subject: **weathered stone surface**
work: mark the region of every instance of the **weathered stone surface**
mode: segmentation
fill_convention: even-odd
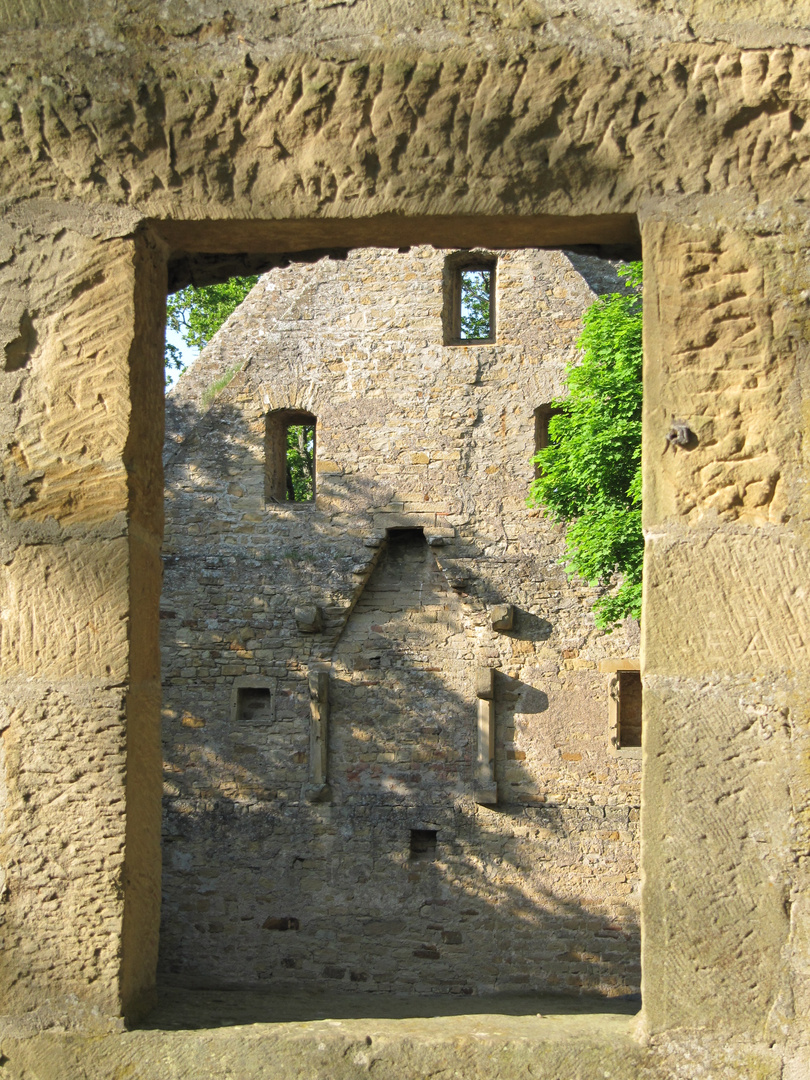
[[[7,594],[20,596],[15,576],[41,558],[23,547],[105,541],[119,572],[109,583],[112,607],[147,566],[160,525],[155,503],[136,494],[157,489],[158,454],[143,418],[160,428],[151,388],[126,386],[126,374],[160,362],[141,315],[154,331],[161,307],[154,281],[210,280],[243,266],[267,265],[278,252],[378,244],[519,245],[635,242],[642,227],[647,269],[645,511],[659,586],[674,593],[644,624],[644,651],[655,659],[649,678],[669,680],[651,737],[663,756],[650,758],[645,801],[654,830],[660,785],[668,778],[667,863],[652,858],[645,875],[645,940],[660,943],[645,966],[645,1013],[671,1050],[669,1076],[705,1071],[797,1078],[807,1072],[806,687],[807,643],[799,610],[806,601],[787,554],[775,555],[770,545],[801,553],[807,523],[807,364],[808,3],[693,0],[607,7],[599,0],[522,4],[359,0],[353,5],[232,3],[226,15],[201,0],[162,6],[76,0],[8,0],[0,6],[0,150],[4,213],[0,235],[0,416],[4,434],[2,551]],[[121,1009],[119,962],[104,935],[136,894],[120,887],[119,859],[104,855],[108,825],[118,846],[125,826],[106,821],[88,876],[104,918],[76,894],[84,885],[55,871],[61,835],[79,827],[67,795],[74,781],[36,772],[36,820],[16,816],[17,764],[5,770],[4,858],[20,844],[58,899],[52,910],[43,890],[22,929],[22,894],[7,896],[14,968],[23,942],[31,959],[5,999],[15,1015],[53,1000],[59,1018],[76,1019],[79,1000],[106,1017]],[[156,852],[153,828],[157,763],[149,738],[156,728],[151,676],[135,685],[133,655],[148,674],[157,635],[149,583],[131,633],[127,739],[126,834],[148,895],[122,953],[148,983],[154,948]],[[29,704],[2,737],[25,761],[35,756],[43,709],[53,691],[66,696],[59,718],[78,742],[69,762],[81,772],[103,763],[89,801],[121,786],[122,712],[116,712],[114,750],[107,754],[93,694],[122,691],[117,678],[39,676],[35,636],[14,633],[33,645],[23,687]],[[768,736],[778,781],[765,784],[774,799],[751,813],[760,853],[741,829],[762,749],[744,740],[729,750],[726,720],[739,710],[749,645],[752,686],[787,712],[785,729]],[[77,589],[56,623],[93,664],[87,624],[98,594]],[[771,880],[788,889],[789,927],[739,906],[738,895],[760,897]],[[730,839],[709,801],[727,798],[729,752],[742,786]],[[115,563],[116,544],[139,517],[145,542],[131,565]],[[720,944],[696,975],[694,944],[707,930],[707,912],[718,919]],[[666,1034],[696,1021],[689,990],[694,982],[708,1007],[695,1041]],[[665,738],[685,717],[700,730],[697,759],[687,734],[674,757]],[[740,1025],[754,1034],[730,1064],[714,1051]],[[666,434],[674,420],[688,422],[697,446],[667,449]],[[127,255],[153,232],[156,275]],[[740,956],[765,980],[761,992],[724,971],[740,972]],[[687,562],[679,549],[685,532],[694,537],[695,557]],[[701,671],[691,618],[709,651]],[[28,1072],[54,1071],[47,1048]],[[776,1048],[762,1056],[758,1041],[768,1025]],[[70,651],[45,641],[43,664]],[[668,905],[670,884],[695,903]],[[103,569],[87,567],[83,581],[106,581]],[[769,971],[779,953],[781,991]],[[58,898],[76,918],[59,916]],[[734,564],[718,552],[727,540]]]
[[[477,667],[475,670],[475,693],[477,698],[490,699],[494,698],[494,684],[495,672],[492,668],[486,667]]]
[[[14,242],[43,290],[29,310],[28,355],[4,375],[5,415],[15,423],[5,430],[5,570],[2,587],[2,667],[5,701],[2,962],[3,1013],[29,1013],[39,1024],[100,1024],[152,1002],[159,895],[159,829],[155,785],[159,763],[159,652],[153,631],[160,591],[159,535],[163,516],[158,454],[161,446],[161,313],[166,278],[158,247],[146,238],[97,242],[82,234],[49,227],[46,219],[38,230],[22,230]]]
[[[295,608],[295,619],[298,630],[302,633],[318,633],[323,627],[323,617],[321,609],[318,605],[312,604]]]
[[[634,1039],[633,1005],[622,1003],[606,1011],[604,1003],[528,995],[482,999],[476,1012],[471,1011],[469,999],[389,997],[375,1000],[375,1018],[360,1019],[342,995],[289,993],[284,996],[241,992],[166,991],[161,1008],[149,1018],[146,1028],[100,1039],[48,1033],[29,1040],[3,1039],[4,1068],[12,1080],[76,1078],[92,1075],[95,1080],[113,1080],[128,1070],[140,1080],[216,1080],[229,1073],[243,1080],[276,1077],[352,1080],[374,1073],[392,1080],[416,1080],[441,1073],[477,1080],[556,1080],[560,1077],[587,1080],[607,1074],[616,1080],[690,1080],[697,1076],[711,1080],[781,1080],[781,1056],[762,1042],[743,1044],[704,1035],[699,1042],[681,1034],[643,1046]],[[805,1062],[793,1059],[800,1070]]]
[[[239,0],[226,19],[198,5],[178,5],[156,23],[137,10],[122,16],[113,5],[94,5],[91,16],[70,3],[17,14],[18,35],[6,34],[8,64],[36,44],[38,65],[18,74],[4,117],[3,170],[18,197],[81,198],[93,188],[108,205],[135,205],[145,216],[196,221],[203,217],[368,217],[409,207],[409,215],[632,213],[640,198],[737,190],[781,196],[789,173],[792,192],[801,191],[809,144],[800,122],[809,37],[800,20],[791,27],[749,3],[739,5],[739,21],[724,19],[719,34],[716,6],[700,0],[671,6],[664,14],[639,3],[617,20],[594,0],[553,8],[496,2],[480,11],[398,0],[383,17],[370,0],[344,8],[280,6],[271,20],[261,4]],[[247,251],[246,228],[224,228],[212,250]],[[327,233],[312,222],[308,246],[321,246]],[[33,36],[35,20],[60,32]],[[189,250],[182,230],[171,238],[174,248]],[[101,74],[114,65],[118,82],[113,89]],[[702,16],[705,26],[696,33],[691,21]]]

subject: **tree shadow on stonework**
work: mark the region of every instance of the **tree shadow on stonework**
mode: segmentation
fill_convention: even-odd
[[[598,875],[588,872],[588,857],[605,857],[616,822],[590,820],[558,808],[506,805],[484,810],[470,800],[471,776],[439,806],[419,801],[420,774],[399,774],[384,792],[373,786],[392,777],[382,766],[357,800],[345,778],[354,763],[332,756],[333,804],[314,807],[297,797],[267,802],[223,796],[171,801],[166,814],[167,893],[162,954],[162,971],[198,986],[258,986],[272,981],[291,991],[324,986],[341,993],[377,988],[400,993],[415,989],[402,980],[402,951],[432,992],[458,995],[552,991],[632,991],[636,984],[636,924],[632,913],[600,905]],[[205,783],[209,792],[235,772],[251,791],[266,780],[220,753]],[[410,828],[432,828],[438,834],[436,862],[414,861],[408,849]],[[402,746],[386,740],[373,732],[379,756],[396,753]],[[566,892],[554,885],[563,867],[569,876]],[[584,881],[592,902],[574,894]],[[394,710],[399,703],[393,694],[381,707]],[[447,694],[437,678],[428,689]],[[303,709],[299,725],[306,730],[308,715]],[[545,877],[536,873],[543,864],[551,868]],[[404,789],[410,777],[413,795]]]
[[[204,530],[218,512],[218,494],[239,482],[256,449],[256,433],[247,438],[239,411],[222,404],[206,420],[205,430],[194,429],[185,450],[194,456],[195,475],[181,473],[176,456],[167,472],[167,498],[186,499],[202,528],[199,541],[179,530],[166,579],[170,586],[184,563],[186,593],[164,598],[164,642],[170,671],[182,671],[214,611],[221,641],[202,649],[196,676],[170,675],[167,690],[174,714],[165,727],[168,792],[165,804],[165,899],[161,946],[161,972],[194,985],[273,986],[292,992],[320,986],[352,999],[348,1011],[367,1016],[373,992],[402,994],[413,987],[401,980],[402,958],[423,983],[465,1004],[480,993],[601,990],[607,995],[637,986],[637,925],[631,908],[607,910],[599,901],[599,876],[587,868],[608,864],[613,822],[544,805],[506,805],[491,809],[476,807],[471,798],[474,715],[470,715],[464,777],[457,790],[445,790],[441,804],[421,802],[419,771],[398,795],[395,786],[380,791],[384,768],[366,770],[371,787],[348,796],[336,781],[334,803],[314,807],[302,798],[303,783],[267,776],[273,761],[235,752],[233,733],[228,732],[229,691],[223,692],[220,671],[255,661],[251,639],[293,647],[278,679],[293,686],[284,704],[299,733],[294,754],[306,753],[309,712],[306,668],[312,657],[329,656],[340,633],[340,618],[316,642],[295,632],[291,611],[255,609],[247,621],[243,611],[226,614],[222,604],[223,577],[237,576],[249,595],[269,581],[286,596],[330,597],[349,607],[359,591],[358,578],[376,555],[358,539],[348,556],[336,559],[328,550],[333,531],[312,514],[276,528],[271,560],[263,552],[260,522],[252,554],[234,551],[227,541],[239,511],[226,511],[223,528]],[[500,725],[520,703],[521,714],[544,713],[542,690],[499,680],[496,688]],[[426,694],[467,716],[471,701],[453,692],[436,672],[420,672]],[[436,830],[439,857],[428,864],[411,858],[410,829]],[[481,941],[497,960],[499,975],[477,981],[464,975],[478,963]],[[390,493],[359,477],[355,488],[367,505],[383,505]],[[402,747],[381,729],[371,732],[376,758],[397,754]],[[463,598],[472,620],[486,617],[482,600]],[[537,623],[529,637],[548,638],[549,621],[527,612]],[[402,704],[392,689],[379,708],[396,715]],[[558,867],[569,867],[566,888],[554,887]],[[392,663],[408,664],[407,654],[393,650]],[[293,763],[300,774],[306,774],[306,760]],[[242,636],[246,620],[255,638]],[[546,861],[550,874],[534,873]]]
[[[586,996],[575,998],[559,995],[521,994],[482,998],[461,995],[436,997],[374,994],[350,995],[336,991],[280,991],[241,988],[200,990],[163,986],[160,992],[160,1005],[137,1027],[143,1030],[200,1030],[251,1024],[290,1023],[325,1020],[430,1018],[474,1015],[524,1017],[533,1019],[539,1016],[550,1018],[584,1015],[636,1015],[640,1000],[595,998]]]

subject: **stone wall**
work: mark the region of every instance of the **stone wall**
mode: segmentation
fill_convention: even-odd
[[[643,816],[644,1032],[672,1058],[749,1078],[757,1046],[775,1057],[774,1076],[802,1077],[810,1063],[808,819],[807,434],[810,43],[808,4],[712,0],[534,3],[407,0],[268,5],[232,0],[227,15],[206,0],[121,5],[100,0],[8,0],[0,6],[2,225],[0,229],[3,623],[2,924],[4,1024],[109,1022],[140,1010],[152,984],[157,943],[158,700],[154,676],[160,522],[160,329],[164,288],[284,261],[284,253],[367,245],[512,246],[643,243],[646,269],[644,468],[647,587],[642,651],[645,721]],[[673,420],[684,421],[699,441],[674,451],[667,438]],[[734,1044],[733,1064],[727,1069],[713,1049]]]
[[[573,359],[583,310],[596,294],[563,252],[498,251],[496,345],[444,345],[441,332],[446,252],[422,246],[400,254],[373,250],[267,274],[171,393],[163,602],[165,781],[163,975],[205,984],[340,985],[359,990],[477,993],[536,988],[623,994],[638,990],[638,861],[639,757],[617,755],[609,742],[606,658],[638,657],[635,623],[607,635],[595,629],[591,606],[599,591],[565,577],[561,528],[524,504],[533,471],[534,409],[564,391],[563,365]],[[314,506],[265,503],[264,426],[269,409],[303,409],[317,416],[317,497]],[[496,806],[476,803],[476,668],[494,668]],[[313,802],[310,787],[310,671],[329,670],[328,797]],[[611,264],[578,256],[598,291],[621,286]],[[300,631],[295,608],[313,603],[324,611],[321,632]],[[493,630],[490,608],[506,603],[516,608],[511,630]],[[411,830],[436,833],[436,853],[411,852]],[[208,388],[238,368],[230,383],[206,406]]]

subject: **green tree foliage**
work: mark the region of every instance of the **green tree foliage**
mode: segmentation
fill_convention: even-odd
[[[477,340],[486,339],[491,336],[490,307],[491,283],[491,270],[462,270],[461,278],[460,339],[465,340]]]
[[[583,353],[582,362],[568,366],[568,396],[553,403],[560,410],[549,423],[549,444],[533,458],[540,471],[530,490],[529,505],[544,506],[552,519],[568,523],[566,542],[569,571],[594,584],[606,585],[615,573],[622,579],[617,590],[599,600],[595,606],[597,626],[610,630],[628,614],[640,619],[643,546],[641,520],[642,301],[642,264],[637,261],[620,270],[632,291],[600,297],[585,313],[583,331],[578,344]]]
[[[189,286],[169,296],[167,303],[167,326],[180,334],[189,347],[201,350],[210,340],[258,281],[258,276],[232,277],[224,283],[197,288]],[[180,350],[168,342],[165,349],[165,367],[183,371],[183,365]]]
[[[315,429],[314,425],[290,425],[287,429],[286,472],[286,496],[288,501],[303,502],[312,500],[314,496],[314,475]]]

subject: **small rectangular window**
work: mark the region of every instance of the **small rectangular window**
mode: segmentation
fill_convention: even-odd
[[[491,317],[492,313],[492,272],[490,268],[470,268],[459,270],[459,340],[464,341],[489,341],[493,338]]]
[[[535,410],[534,414],[535,418],[535,452],[545,448],[549,445],[549,426],[551,419],[563,410],[548,403],[538,406]]]
[[[535,454],[549,445],[549,426],[551,419],[562,411],[559,407],[554,407],[548,402],[537,407],[534,412],[535,426],[535,437],[534,442]],[[540,466],[535,463],[535,479],[540,475]]]
[[[609,674],[608,687],[608,736],[610,749],[618,755],[630,758],[641,757],[643,719],[642,702],[642,682],[639,661],[630,658],[600,660],[600,670]]]
[[[295,504],[303,504],[315,502],[316,419],[312,414],[290,410],[278,410],[267,415],[265,442],[265,495],[268,502]]]
[[[238,691],[238,718],[241,722],[252,723],[263,723],[272,720],[272,701],[270,688],[260,687],[240,687]]]
[[[482,253],[458,252],[445,259],[445,281],[444,343],[452,344],[494,343],[496,338],[495,299],[496,258]]]
[[[435,861],[437,846],[437,832],[433,830],[412,829],[410,835],[410,860],[415,861]]]
[[[275,694],[270,685],[255,685],[246,684],[240,679],[238,683],[232,687],[230,717],[231,724],[249,727],[265,727],[273,724],[275,711]]]
[[[642,690],[640,671],[621,670],[617,672],[618,688],[617,743],[619,748],[642,747]]]

